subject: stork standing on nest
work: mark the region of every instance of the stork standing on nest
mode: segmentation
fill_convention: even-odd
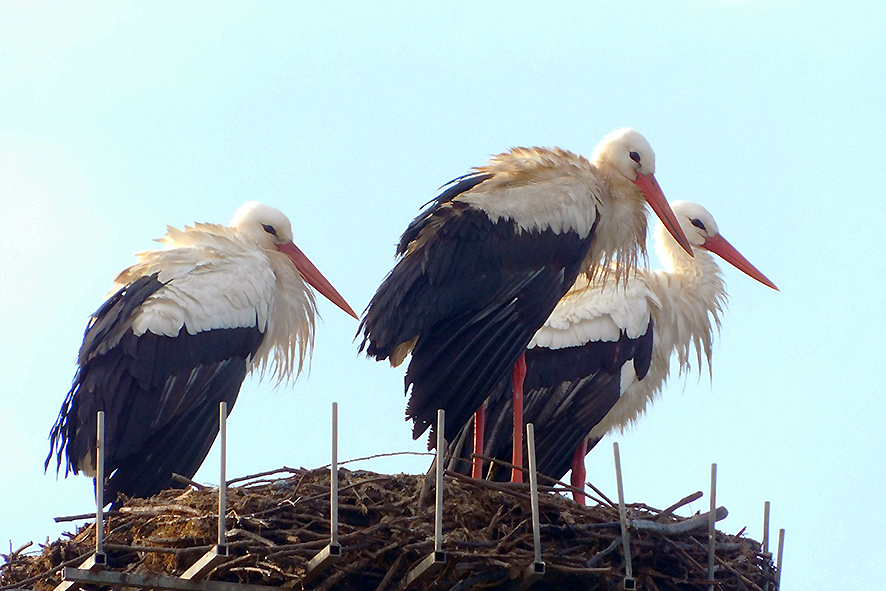
[[[573,487],[583,488],[585,480],[584,456],[607,432],[633,424],[660,392],[668,376],[672,354],[676,351],[680,372],[690,370],[691,349],[694,345],[699,366],[704,355],[710,369],[714,328],[720,328],[720,314],[727,298],[725,284],[713,253],[756,280],[777,291],[777,287],[722,237],[711,214],[698,204],[677,201],[671,206],[696,255],[690,258],[660,225],[656,234],[656,249],[667,270],[638,269],[618,285],[611,277],[597,284],[580,277],[532,340],[526,353],[527,363],[525,417],[535,425],[538,471],[560,479],[571,467]],[[510,451],[511,437],[508,425],[511,402],[500,392],[489,401],[487,417],[489,435],[483,454],[504,460]],[[490,467],[491,478],[506,480],[506,469]],[[575,499],[583,503],[584,496],[576,493]],[[464,451],[453,449],[456,455],[466,456]]]
[[[115,499],[119,491],[130,497],[146,497],[173,486],[172,472],[193,478],[218,433],[218,402],[225,401],[231,411],[245,376],[253,370],[268,371],[278,382],[296,377],[313,346],[316,302],[306,282],[350,315],[357,317],[345,300],[293,243],[290,220],[276,208],[251,201],[238,210],[229,226],[202,223],[180,230],[169,227],[166,236],[159,240],[166,248],[138,253],[138,262],[116,276],[115,290],[90,319],[79,354],[77,374],[50,434],[51,447],[45,468],[55,453],[58,471],[64,457],[66,474],[80,472],[106,482],[106,498]],[[105,411],[105,475],[96,475],[96,412]]]
[[[632,266],[645,251],[648,203],[688,252],[692,252],[654,176],[655,156],[645,137],[631,129],[621,129],[606,136],[590,159],[559,149],[517,148],[492,158],[489,163],[456,180],[408,226],[397,247],[398,262],[371,299],[360,326],[364,338],[359,348],[377,360],[387,359],[395,367],[412,353],[405,379],[409,399],[406,414],[414,422],[413,437],[418,438],[432,425],[437,408],[446,410],[446,439],[457,433],[486,398],[491,390],[512,372],[514,385],[514,418],[515,464],[520,464],[522,433],[522,391],[523,351],[580,272],[592,272],[600,265],[615,264],[616,274]],[[519,480],[523,473],[515,469],[513,478]]]

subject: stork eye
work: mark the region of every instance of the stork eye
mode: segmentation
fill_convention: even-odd
[[[263,224],[262,226],[264,230],[268,233],[272,235],[277,236],[277,232],[275,228],[271,225],[267,224]]]
[[[696,218],[691,220],[692,225],[706,232],[706,228],[702,221],[700,219]]]
[[[641,162],[641,158],[638,152],[634,151],[630,151],[632,152],[629,152],[629,155],[632,160],[638,164],[642,163]]]

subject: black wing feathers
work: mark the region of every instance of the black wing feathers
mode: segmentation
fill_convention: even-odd
[[[570,469],[573,453],[581,442],[619,400],[621,392],[621,367],[630,360],[639,379],[643,379],[649,370],[653,341],[653,325],[651,320],[646,332],[634,340],[623,334],[617,342],[592,341],[581,346],[558,349],[536,347],[526,351],[527,373],[524,383],[524,421],[535,425],[537,464],[539,472],[559,479]],[[487,402],[485,455],[509,462],[511,458],[513,403],[511,394],[512,386],[509,380],[497,388]],[[510,478],[510,471],[500,466],[491,466],[490,478],[504,481]],[[470,458],[471,449],[453,450],[464,459]],[[470,470],[467,461],[458,465],[461,471]],[[472,423],[468,423],[463,429],[472,430]]]
[[[154,276],[140,278],[111,297],[96,312],[88,325],[80,353],[78,370],[57,421],[50,434],[51,448],[46,467],[55,452],[59,469],[64,455],[67,473],[82,470],[85,457],[94,466],[96,411],[105,410],[106,466],[108,499],[113,499],[118,491],[130,496],[149,496],[173,485],[172,471],[192,478],[212,444],[218,429],[218,402],[225,400],[231,410],[247,370],[247,362],[256,352],[264,336],[256,327],[207,330],[193,335],[183,329],[174,337],[145,333],[137,337],[131,330],[133,318],[146,299],[164,285]]]
[[[460,194],[468,191],[493,176],[491,173],[474,172],[464,175],[449,182],[444,191],[428,204],[432,205],[422,211],[409,225],[401,237],[396,251],[397,255],[403,255],[412,241],[416,239],[421,231],[433,217],[440,205],[451,201]]]
[[[51,449],[44,466],[47,470],[54,450],[57,462],[57,472],[60,467],[63,453],[67,456],[66,473],[75,471],[75,458],[81,458],[83,454],[78,454],[72,447],[77,436],[80,399],[75,395],[82,381],[89,378],[86,370],[90,360],[101,346],[116,343],[129,329],[134,313],[150,296],[163,286],[156,274],[142,277],[123,288],[107,299],[91,317],[88,323],[78,357],[78,369],[71,388],[62,406],[60,414],[50,433]],[[95,420],[93,411],[92,427],[91,432],[95,434]],[[118,370],[116,378],[120,379]]]
[[[593,232],[583,238],[572,232],[525,230],[509,220],[494,221],[484,212],[452,197],[435,205],[406,231],[414,238],[411,246],[376,292],[360,326],[364,336],[360,349],[379,360],[388,358],[398,346],[417,338],[406,378],[407,391],[412,390],[406,415],[415,420],[414,436],[418,438],[435,419],[437,407],[447,409],[447,436],[455,433],[495,385],[505,377],[534,334],[575,279],[593,238]],[[484,179],[470,176],[453,187],[463,191]]]
[[[186,377],[170,380],[169,389],[177,400],[188,400],[187,406],[172,414],[155,429],[149,430],[145,439],[133,452],[125,455],[118,452],[114,462],[114,472],[107,481],[106,498],[115,499],[119,491],[129,496],[147,497],[164,489],[183,486],[170,478],[173,472],[192,478],[208,453],[218,433],[218,402],[224,400],[228,405],[228,414],[232,410],[246,372],[246,364],[237,358],[210,365],[197,368]]]

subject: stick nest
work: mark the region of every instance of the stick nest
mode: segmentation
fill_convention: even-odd
[[[377,590],[400,588],[409,571],[433,551],[433,492],[421,494],[424,476],[340,470],[339,533],[343,556],[307,585],[303,583],[306,562],[328,544],[330,527],[329,471],[325,470],[283,469],[228,488],[226,523],[232,558],[213,569],[208,579],[308,589]],[[534,558],[528,485],[508,485],[475,480],[447,472],[444,482],[443,547],[449,557],[443,569],[411,587],[419,589],[479,589],[514,584]],[[213,489],[168,490],[150,499],[131,499],[106,516],[105,548],[112,571],[178,576],[214,545],[217,533],[217,490]],[[540,495],[541,547],[547,573],[533,585],[532,590],[559,589],[601,590],[621,588],[625,570],[618,509],[607,502],[582,507],[549,487]],[[630,527],[633,574],[639,590],[707,590],[707,518],[694,518],[704,525],[687,531],[674,531],[687,519],[642,504],[628,505],[628,520],[669,526],[660,530]],[[41,553],[10,552],[0,570],[0,591],[16,587],[47,591],[61,582],[61,566],[76,566],[94,551],[95,525],[91,523],[43,547]],[[770,556],[762,553],[760,544],[748,538],[717,532],[716,589],[775,589],[775,572]]]

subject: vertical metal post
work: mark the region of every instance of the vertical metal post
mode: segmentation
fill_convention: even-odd
[[[524,591],[530,587],[545,574],[546,566],[541,557],[541,551],[539,517],[538,484],[536,466],[536,455],[534,435],[534,426],[531,422],[526,427],[526,437],[528,457],[528,462],[533,535],[534,561],[523,571],[522,576],[511,588],[515,591]]]
[[[770,571],[770,560],[771,556],[769,553],[769,536],[770,514],[770,502],[765,500],[764,507],[763,538],[762,541],[762,554],[765,560],[764,565],[765,572],[768,574]],[[769,581],[767,580],[764,586],[764,591],[769,591]]]
[[[96,540],[96,547],[95,552],[80,564],[77,569],[88,571],[95,574],[107,565],[107,557],[103,552],[104,518],[103,510],[104,504],[104,486],[105,482],[104,465],[105,444],[104,439],[104,411],[97,411],[96,422],[95,496],[96,506],[95,536]],[[62,582],[57,585],[53,591],[76,591],[80,589],[81,583],[64,576]]]
[[[333,546],[338,544],[338,468],[337,464],[338,444],[338,406],[337,402],[332,402],[332,437],[331,448],[330,499],[331,508],[330,515],[330,542]]]
[[[782,571],[782,564],[785,530],[784,528],[779,530],[779,537],[777,555],[777,561],[776,565],[777,571],[777,577],[776,581],[777,589],[780,589],[780,582]]]
[[[526,426],[527,436],[528,456],[530,483],[533,539],[535,562],[541,562],[540,532],[539,519],[539,512],[538,489],[536,467],[536,454],[534,438],[534,424],[529,422]]]
[[[621,469],[619,448],[617,442],[613,442],[619,504],[619,512],[621,525],[623,549],[625,557],[625,578],[624,585],[625,589],[635,589],[636,585],[632,575],[632,565],[630,549],[630,545],[623,489],[622,473]]]
[[[434,551],[430,554],[408,573],[403,586],[407,587],[425,579],[441,569],[447,563],[447,555],[442,549],[442,527],[444,456],[445,441],[444,437],[445,425],[445,411],[438,408],[436,431],[437,436],[436,447],[435,472],[435,505],[434,528]]]
[[[435,481],[435,520],[434,549],[435,553],[441,551],[442,545],[442,519],[443,497],[443,461],[445,441],[444,439],[445,411],[442,409],[438,409],[437,414],[436,472]]]
[[[180,578],[185,580],[198,581],[203,579],[218,565],[230,558],[229,549],[226,544],[226,430],[227,408],[226,402],[220,401],[219,407],[220,470],[218,492],[218,517],[217,544],[208,551],[186,570],[182,574]]]
[[[767,555],[769,551],[769,542],[770,508],[770,502],[765,500],[764,505],[764,518],[763,529],[762,552]]]
[[[227,403],[223,401],[219,403],[219,422],[220,444],[220,472],[219,487],[218,510],[218,531],[217,542],[218,546],[224,546],[226,542],[226,429]]]
[[[308,561],[305,567],[305,574],[301,582],[303,586],[314,580],[318,576],[332,565],[336,560],[342,556],[342,548],[338,541],[338,499],[339,479],[337,458],[338,454],[338,402],[332,402],[331,439],[330,488],[330,543]]]
[[[712,582],[709,587],[710,591],[714,591],[715,586],[713,582],[715,579],[715,562],[716,540],[716,531],[715,527],[716,521],[716,491],[717,463],[711,464],[711,484],[710,503],[708,541],[708,579]]]
[[[96,468],[95,487],[96,509],[96,555],[103,555],[104,518],[103,517],[105,474],[104,464],[105,446],[104,437],[105,439],[104,427],[105,411],[97,411],[97,418],[96,443]]]

